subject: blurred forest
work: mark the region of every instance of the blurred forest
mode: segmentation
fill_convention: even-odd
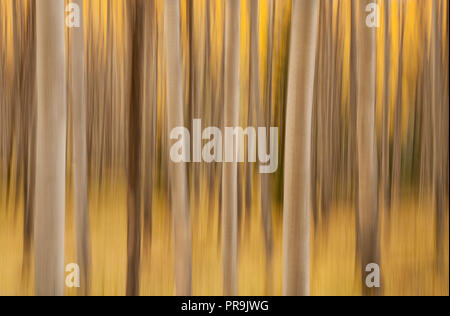
[[[296,188],[287,190],[285,176],[294,171],[285,168],[288,113],[289,75],[297,52],[290,43],[305,30],[293,27],[294,0],[179,0],[72,0],[82,8],[80,28],[59,27],[65,28],[65,60],[48,64],[65,76],[63,101],[66,134],[43,133],[37,91],[53,85],[41,72],[48,61],[39,62],[39,18],[46,15],[38,6],[53,4],[47,0],[0,0],[0,295],[32,295],[40,292],[35,274],[45,247],[37,248],[45,231],[37,230],[36,212],[47,202],[40,199],[47,188],[41,176],[52,162],[43,163],[39,144],[48,141],[42,135],[64,136],[65,190],[46,194],[62,195],[64,227],[57,231],[65,235],[62,255],[65,264],[77,262],[82,270],[82,286],[78,289],[63,288],[64,295],[225,295],[282,295],[283,291],[283,229],[284,205]],[[359,141],[359,109],[365,71],[361,52],[370,48],[358,35],[366,0],[321,0],[317,2],[315,58],[310,135],[309,232],[308,268],[310,295],[449,295],[449,79],[448,0],[378,0],[379,27],[374,30],[374,77],[373,142]],[[170,129],[181,124],[191,130],[193,118],[202,118],[202,127],[228,125],[232,116],[238,126],[275,126],[279,128],[279,166],[276,174],[258,174],[258,164],[191,163],[178,165],[170,162]],[[362,284],[368,246],[381,266],[381,292],[368,294]],[[371,206],[370,237],[359,225],[367,201],[359,201],[364,180],[374,181]],[[359,152],[372,144],[374,155],[368,160]],[[229,212],[228,205],[235,205],[235,212]]]

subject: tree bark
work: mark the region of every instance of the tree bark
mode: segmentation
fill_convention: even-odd
[[[357,15],[357,19],[358,23],[356,28],[358,45],[357,54],[357,102],[358,106],[357,111],[357,150],[359,166],[359,173],[358,177],[359,189],[358,225],[362,279],[362,287],[364,295],[374,294],[378,291],[366,287],[364,274],[365,268],[369,263],[373,263],[380,264],[379,257],[378,225],[377,166],[377,162],[375,130],[375,90],[376,68],[376,29],[366,26],[366,15],[364,10],[371,0],[361,0],[359,4]]]
[[[77,252],[77,260],[81,273],[81,292],[86,295],[89,288],[90,264],[90,247],[89,243],[90,237],[88,192],[87,148],[87,110],[85,89],[84,52],[84,36],[83,19],[81,19],[79,28],[70,28],[70,73],[71,90],[70,93],[72,113],[73,161],[74,200]],[[72,3],[78,5],[81,15],[83,12],[83,0],[72,0]]]
[[[21,128],[19,133],[16,137],[21,138],[20,142],[22,156],[17,157],[20,161],[20,165],[16,166],[21,169],[24,207],[23,226],[23,248],[22,271],[22,281],[28,282],[30,269],[33,234],[34,214],[35,167],[36,161],[35,149],[36,143],[36,111],[35,92],[36,68],[35,55],[36,51],[35,38],[35,2],[33,1],[25,8],[24,3],[20,3],[18,10],[24,12],[23,16],[21,13],[23,28],[21,32],[23,38],[21,47],[21,51],[16,53],[20,56],[17,82],[18,86],[17,92],[19,103],[17,107],[20,109],[20,117],[21,126],[26,126],[26,129]],[[15,187],[19,189],[20,180]],[[21,41],[19,36],[16,41]],[[21,191],[16,190],[16,195]]]
[[[65,35],[64,0],[40,0],[36,2],[37,12],[37,91],[38,105],[36,170],[36,211],[35,234],[35,295],[64,295],[64,237],[65,215],[65,183],[66,161],[66,89],[65,66]]]
[[[175,241],[175,274],[176,294],[180,296],[186,296],[191,294],[191,267],[192,263],[191,244],[191,234],[189,200],[187,188],[187,182],[186,163],[175,163],[171,161],[170,157],[167,157],[169,164],[169,175],[171,191],[171,205],[174,225]],[[167,104],[168,126],[168,135],[173,128],[179,126],[184,126],[184,112],[182,88],[182,63],[181,46],[180,23],[180,5],[178,0],[165,0],[164,14],[165,38],[167,65]]]
[[[310,233],[309,229],[310,221],[309,207],[310,193],[310,183],[311,125],[316,44],[317,40],[317,25],[319,1],[305,0],[293,0],[292,15],[290,59],[286,120],[285,176],[284,183],[284,214],[283,225],[284,229],[283,242],[284,269],[283,274],[283,295],[309,295],[309,253]]]
[[[128,186],[127,205],[128,215],[127,238],[127,248],[128,254],[126,296],[135,296],[139,295],[140,249],[141,245],[141,150],[142,123],[141,118],[142,111],[141,107],[142,97],[142,80],[143,76],[142,67],[142,47],[144,28],[144,14],[145,0],[135,0],[134,15],[134,19],[131,32],[132,39],[131,66],[131,85],[130,94],[128,132]]]

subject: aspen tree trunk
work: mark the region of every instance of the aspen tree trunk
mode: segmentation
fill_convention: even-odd
[[[218,126],[224,127],[225,98],[225,50],[225,14],[224,10],[218,8],[224,8],[224,4],[221,2],[215,4],[214,11],[219,12],[222,17],[223,21],[220,26],[221,31],[219,37],[222,44],[220,48],[219,57],[217,63],[217,84],[216,113],[215,121]],[[222,221],[223,213],[222,205],[223,196],[223,192],[222,188],[223,184],[223,163],[216,163],[216,172],[218,187],[218,208],[217,235],[218,245],[222,244],[222,231],[221,227],[223,227]]]
[[[390,170],[389,163],[389,101],[390,93],[389,95],[390,73],[389,69],[390,65],[390,22],[389,24],[390,16],[390,0],[384,0],[384,39],[385,43],[384,56],[384,75],[383,80],[384,84],[383,91],[383,103],[382,126],[382,134],[381,175],[382,179],[381,184],[383,208],[385,212],[389,210],[390,205],[389,170]]]
[[[266,258],[266,292],[270,294],[273,282],[273,265],[272,256],[273,252],[272,229],[271,191],[271,187],[270,180],[271,174],[260,174],[261,196],[261,203],[262,223],[264,231]],[[268,36],[267,47],[268,47],[267,60],[266,91],[265,104],[264,110],[261,106],[258,111],[259,115],[259,126],[265,126],[267,131],[266,140],[266,148],[270,148],[270,131],[272,107],[272,98],[273,48],[274,26],[275,23],[274,18],[276,1],[270,0],[268,4],[269,8]]]
[[[435,209],[436,213],[435,218],[435,236],[436,262],[438,269],[441,269],[443,262],[443,239],[445,227],[444,218],[444,203],[443,180],[443,166],[442,157],[444,153],[443,147],[446,146],[444,142],[444,136],[442,132],[442,122],[444,118],[442,116],[442,101],[441,96],[442,92],[441,83],[442,79],[441,72],[442,62],[441,49],[441,36],[440,27],[442,27],[440,23],[438,1],[433,1],[432,6],[432,13],[431,48],[432,88],[432,113],[433,135],[433,188]]]
[[[206,92],[205,80],[206,48],[206,15],[203,9],[206,5],[206,1],[192,1],[191,13],[194,18],[193,25],[193,31],[194,31],[191,45],[194,45],[193,65],[194,77],[193,87],[194,91],[194,101],[191,114],[192,118],[188,121],[191,123],[192,119],[201,118],[203,117],[203,110],[205,103],[205,90]],[[191,187],[194,204],[194,212],[198,212],[200,201],[201,169],[201,164],[197,163],[192,163],[190,166],[192,170],[192,180]]]
[[[446,88],[444,93],[442,97],[442,111],[441,115],[442,119],[442,139],[441,141],[444,145],[442,149],[441,163],[442,169],[442,179],[443,203],[447,202],[447,206],[448,208],[449,177],[449,100],[449,90],[450,89]],[[442,75],[442,87],[448,87],[449,85],[449,47],[448,42],[443,45],[443,63],[441,68],[443,72]],[[441,21],[445,20],[448,21],[448,2],[443,4],[443,8],[441,11]],[[448,23],[443,31],[441,28],[441,32],[446,34],[448,40],[448,34],[449,28]],[[441,225],[449,225],[447,216],[447,222]],[[442,206],[444,207],[443,212],[445,212],[445,204]],[[447,11],[447,14],[443,13]]]
[[[260,114],[261,110],[260,80],[259,57],[260,52],[259,43],[259,25],[260,21],[259,12],[259,1],[250,1],[250,47],[249,54],[250,58],[249,63],[249,101],[247,126],[252,126],[256,123],[261,123]],[[245,183],[246,187],[245,192],[246,217],[245,221],[248,229],[250,222],[252,209],[253,177],[254,170],[252,162],[245,165]]]
[[[320,89],[318,89],[319,85],[319,72],[320,56],[323,29],[322,24],[320,4],[319,3],[318,24],[315,63],[314,89],[313,98],[311,131],[311,176],[310,174],[311,182],[311,212],[314,228],[315,231],[318,226],[319,215],[318,210],[318,205],[317,201],[318,197],[317,190],[318,168],[318,111],[319,105],[318,105]]]
[[[142,107],[142,81],[143,75],[142,64],[142,60],[144,25],[144,20],[145,0],[136,0],[134,10],[134,19],[131,31],[132,40],[131,71],[131,82],[129,112],[128,141],[128,180],[127,207],[128,214],[127,239],[127,273],[126,296],[135,296],[139,295],[139,284],[141,236],[141,163]]]
[[[80,28],[70,28],[70,75],[71,89],[70,93],[72,113],[73,161],[74,197],[75,220],[77,245],[77,262],[80,268],[81,276],[81,289],[83,294],[87,294],[89,288],[90,262],[90,248],[89,244],[90,236],[89,219],[88,196],[87,144],[87,110],[85,89],[84,54],[84,36],[83,19],[80,19]],[[79,6],[81,17],[83,13],[83,0],[73,0],[71,2]]]
[[[321,105],[322,111],[323,124],[321,128],[323,135],[321,138],[322,148],[321,159],[322,163],[321,170],[322,168],[321,191],[321,208],[323,221],[328,222],[332,196],[333,173],[332,166],[332,141],[331,116],[330,116],[332,105],[331,93],[332,77],[331,69],[333,68],[332,55],[332,3],[329,1],[324,1],[320,3],[323,5],[324,15],[324,42],[323,57],[324,69],[323,73],[324,77],[323,92]]]
[[[376,290],[372,290],[366,287],[365,280],[365,267],[370,263],[380,264],[379,260],[377,186],[377,160],[375,137],[375,89],[376,67],[376,28],[371,28],[366,25],[366,18],[365,9],[368,4],[373,2],[370,0],[363,0],[358,3],[356,34],[358,46],[357,55],[357,138],[359,170],[358,174],[359,190],[358,225],[362,275],[362,288],[365,295],[372,294],[376,294]]]
[[[238,254],[237,231],[238,226],[237,219],[237,163],[234,156],[233,162],[223,162],[222,191],[222,240],[223,272],[223,295],[228,296],[233,296],[238,294]],[[239,107],[239,48],[240,14],[240,0],[228,0],[225,4],[225,46],[224,99],[224,127],[234,127],[238,125]]]
[[[23,248],[22,271],[22,281],[28,282],[28,277],[30,269],[33,234],[34,214],[34,197],[35,171],[36,157],[35,152],[36,140],[36,106],[35,97],[36,69],[35,54],[36,50],[35,39],[35,2],[33,1],[25,8],[20,8],[25,11],[24,27],[23,31],[24,35],[24,43],[22,55],[22,59],[19,72],[19,85],[21,116],[21,123],[28,128],[22,130],[22,151],[23,157],[21,157],[22,162],[23,184],[22,182],[24,205],[23,228]]]
[[[250,1],[250,47],[249,54],[250,58],[249,63],[249,85],[250,89],[249,96],[249,104],[247,125],[252,126],[256,120],[255,119],[255,114],[260,106],[260,82],[259,59],[259,1]],[[246,222],[249,222],[252,209],[253,169],[253,164],[247,162],[245,172],[245,180],[246,186],[245,193],[246,211],[247,217]]]
[[[17,97],[20,93],[16,92],[18,84],[17,83],[18,72],[14,70],[20,67],[20,62],[18,58],[14,58],[11,63],[8,69],[11,74],[8,74],[5,88],[8,102],[14,106],[10,107],[6,106],[9,109],[10,119],[9,127],[10,129],[8,141],[7,178],[6,202],[8,206],[13,188],[13,182],[15,182],[16,190],[17,191],[19,181],[13,181],[19,178],[17,172],[19,169],[16,162],[17,159],[14,159],[14,155],[20,157],[19,151],[20,147],[17,143],[21,141],[20,132],[20,122],[18,121],[19,105],[17,101]],[[20,19],[20,15],[16,13],[18,11],[15,3],[8,5],[6,11],[11,14],[10,23],[12,23],[12,35],[15,40],[11,41],[10,45],[13,47],[13,51],[20,55],[20,41],[18,40],[18,28],[21,24]]]
[[[404,22],[405,18],[403,15],[403,9],[404,4],[400,2],[400,24],[400,41],[399,45],[398,68],[397,89],[397,93],[394,117],[393,149],[392,168],[391,195],[391,207],[398,206],[401,193],[400,191],[401,187],[401,168],[402,136],[402,100],[403,80],[402,82],[403,74],[403,53],[404,31]]]
[[[342,1],[337,1],[336,15],[333,20],[333,24],[335,29],[333,39],[333,47],[334,53],[333,64],[333,72],[332,99],[334,100],[332,103],[332,134],[331,138],[332,142],[332,157],[336,157],[332,161],[332,172],[333,176],[332,189],[332,199],[334,200],[343,193],[342,186],[338,185],[338,184],[341,179],[341,174],[340,170],[343,170],[344,164],[344,160],[343,153],[344,153],[342,137],[342,122],[341,118],[342,96],[342,85],[343,53],[343,41],[341,35],[343,31],[340,20],[341,14]]]
[[[423,54],[423,76],[424,80],[421,102],[422,106],[421,117],[422,121],[421,132],[421,141],[420,172],[420,195],[422,199],[429,194],[432,181],[431,161],[432,159],[432,140],[431,133],[432,127],[430,105],[430,88],[431,84],[429,60],[427,54]],[[428,44],[428,36],[424,35],[424,42]],[[428,45],[425,46],[425,52],[427,49]]]
[[[13,51],[17,54],[17,58],[14,58],[14,74],[12,77],[12,84],[11,103],[13,106],[12,114],[13,126],[12,130],[13,136],[10,159],[9,188],[10,190],[14,189],[14,194],[11,194],[11,198],[14,196],[13,202],[15,206],[19,203],[20,187],[20,181],[18,181],[22,176],[23,147],[24,141],[22,125],[22,118],[23,106],[21,100],[24,94],[21,90],[21,75],[23,71],[24,60],[23,59],[24,50],[22,36],[23,17],[22,10],[22,2],[18,2],[12,5],[13,22],[12,29],[13,38],[15,39],[13,42]]]
[[[356,149],[357,149],[356,130],[357,95],[357,71],[356,67],[357,51],[356,24],[356,0],[351,0],[351,23],[350,64],[350,98],[348,142],[348,159],[347,170],[348,192],[350,199],[355,193],[355,199],[358,200],[358,192],[357,179],[358,169]],[[358,214],[358,209],[355,213]],[[352,192],[352,187],[354,188]]]
[[[38,110],[37,114],[36,191],[35,253],[35,295],[64,295],[64,237],[65,215],[65,183],[66,161],[66,89],[65,66],[65,9],[63,0],[40,0],[36,2],[37,12],[37,85]]]
[[[342,196],[345,192],[344,186],[337,183],[344,180],[345,160],[345,139],[344,141],[345,134],[344,130],[345,126],[341,110],[344,103],[343,96],[343,88],[340,82],[342,81],[344,68],[343,63],[345,56],[344,48],[345,44],[344,45],[345,28],[343,23],[347,22],[342,17],[344,10],[344,1],[339,1],[337,6],[336,31],[335,47],[337,52],[335,61],[336,65],[335,75],[336,79],[335,86],[335,93],[336,105],[334,109],[335,131],[336,129],[335,155],[338,155],[339,159],[335,163],[335,187],[339,187],[339,193],[337,193],[335,197]]]
[[[11,114],[12,110],[11,106],[8,106],[9,95],[12,89],[9,88],[11,81],[8,77],[8,68],[5,61],[6,57],[6,51],[2,48],[2,68],[4,69],[4,73],[0,78],[0,95],[2,96],[0,99],[2,112],[0,117],[1,121],[0,127],[2,144],[2,168],[3,166],[2,175],[2,183],[4,187],[1,204],[6,213],[8,212],[9,187],[10,169],[10,161],[12,145],[12,124],[13,122]],[[6,25],[3,26],[4,23],[0,23],[0,31],[2,35],[6,31]],[[6,4],[6,2],[2,2],[0,6],[0,11]],[[7,12],[6,7],[1,13],[3,17]]]
[[[149,1],[146,13],[146,20],[145,35],[147,39],[145,57],[146,55],[145,74],[146,76],[144,82],[146,89],[144,92],[146,98],[144,102],[145,106],[143,110],[145,119],[144,130],[145,139],[143,145],[144,168],[145,172],[143,178],[143,189],[144,195],[143,199],[144,215],[144,233],[149,246],[151,246],[152,238],[152,210],[153,188],[153,182],[155,154],[155,141],[157,118],[156,120],[157,97],[157,84],[158,80],[157,63],[157,59],[156,16],[156,6],[154,1]],[[148,251],[151,251],[148,246]]]
[[[310,195],[310,183],[311,125],[316,44],[317,40],[317,25],[319,1],[315,0],[294,0],[292,10],[292,23],[287,104],[286,121],[285,174],[284,184],[283,255],[284,264],[283,277],[283,295],[309,295],[309,273],[310,213],[309,205]]]
[[[173,163],[168,155],[169,165],[169,177],[171,185],[171,203],[175,237],[175,273],[176,295],[185,296],[191,294],[191,232],[190,221],[189,198],[187,188],[187,182],[186,163]],[[168,126],[168,134],[174,128],[178,126],[184,126],[184,112],[182,88],[182,63],[181,46],[180,23],[180,5],[178,0],[166,0],[164,10],[165,39],[167,64],[167,104]]]
[[[317,40],[314,83],[313,105],[312,114],[311,159],[311,209],[315,228],[317,228],[320,219],[319,204],[320,193],[322,184],[323,160],[323,133],[325,129],[323,128],[322,109],[323,100],[325,95],[323,91],[324,83],[324,79],[322,74],[325,63],[323,62],[324,56],[323,52],[325,48],[325,29],[324,25],[326,21],[324,2],[319,3]]]
[[[206,86],[204,90],[205,96],[205,100],[203,112],[205,116],[207,116],[209,126],[215,126],[215,112],[214,97],[214,91],[213,70],[214,66],[212,62],[214,60],[212,43],[214,38],[212,36],[213,28],[211,15],[213,13],[211,6],[211,1],[206,1],[206,20],[205,24],[206,30],[205,60],[206,66],[205,68]],[[216,163],[210,164],[207,167],[207,184],[209,188],[208,192],[209,196],[208,201],[208,222],[213,218],[215,207],[215,195],[216,173]]]
[[[188,61],[189,67],[189,84],[187,88],[188,92],[188,101],[187,125],[190,131],[192,131],[193,124],[193,120],[196,114],[195,112],[196,98],[196,71],[195,46],[195,32],[194,1],[188,1],[186,5],[186,16],[188,20],[188,27],[189,31],[188,36],[189,36],[188,53],[189,57]],[[188,188],[194,193],[193,196],[194,201],[197,198],[195,190],[195,186],[194,179],[196,176],[195,164],[190,164],[187,166],[188,178]],[[196,209],[197,205],[193,208]]]

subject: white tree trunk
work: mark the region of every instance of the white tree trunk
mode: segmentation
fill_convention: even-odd
[[[40,0],[36,2],[37,8],[37,88],[38,106],[36,168],[36,211],[35,234],[35,295],[64,295],[64,236],[65,214],[65,183],[66,161],[66,88],[65,65],[65,16],[64,0]]]
[[[89,240],[90,236],[89,227],[88,190],[87,148],[87,112],[86,97],[84,83],[84,52],[83,19],[81,19],[79,28],[70,28],[70,77],[71,87],[70,96],[72,112],[73,156],[74,201],[77,248],[77,263],[79,264],[82,278],[81,283],[81,290],[85,295],[89,287],[89,271],[90,267],[89,248]],[[77,4],[80,9],[80,14],[83,14],[83,0],[72,0],[72,3]]]
[[[285,175],[284,182],[283,257],[284,262],[283,281],[283,295],[309,295],[309,275],[310,211],[309,207],[310,193],[311,126],[315,59],[317,36],[318,0],[294,0],[292,10],[292,24],[288,86],[286,121]]]
[[[176,294],[180,296],[191,295],[191,236],[190,219],[189,200],[187,188],[187,176],[185,163],[173,163],[168,156],[169,162],[169,177],[171,185],[171,202],[174,226],[175,240],[175,272]],[[180,126],[184,126],[184,113],[182,89],[182,62],[180,28],[180,4],[178,0],[166,0],[164,10],[166,56],[167,60],[167,104],[168,126],[168,135],[174,127]]]

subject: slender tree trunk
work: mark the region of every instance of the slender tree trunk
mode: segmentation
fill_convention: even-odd
[[[260,81],[259,58],[260,51],[259,46],[259,1],[250,1],[250,49],[249,54],[250,58],[249,63],[249,85],[250,89],[249,98],[248,121],[247,125],[252,126],[256,120],[255,117],[257,110],[261,105],[260,94]],[[246,210],[248,223],[250,220],[250,215],[252,210],[253,170],[253,164],[247,162],[245,171],[246,177],[246,187],[245,191],[246,197]]]
[[[342,16],[341,9],[343,0],[337,0],[336,16],[333,22],[335,23],[334,41],[334,63],[333,67],[334,73],[333,80],[334,80],[332,94],[334,102],[332,110],[332,124],[333,130],[332,134],[333,146],[333,157],[337,157],[332,160],[333,171],[334,177],[332,185],[332,192],[336,197],[341,195],[344,192],[341,185],[337,185],[341,179],[342,172],[344,165],[344,159],[343,155],[345,151],[343,146],[344,144],[341,137],[342,125],[341,113],[342,99],[342,92],[343,46],[344,39],[341,37],[342,29],[340,18]]]
[[[390,172],[389,161],[390,157],[389,152],[389,97],[390,73],[389,69],[390,65],[390,22],[389,24],[390,16],[390,0],[384,0],[384,39],[385,43],[384,56],[384,75],[383,80],[384,84],[383,91],[382,137],[381,172],[381,184],[383,208],[385,212],[389,211],[390,203],[390,185],[389,176]]]
[[[6,89],[9,90],[7,94],[7,102],[13,105],[9,110],[10,116],[10,131],[8,141],[9,141],[8,148],[7,162],[6,201],[7,207],[9,204],[13,183],[13,179],[18,179],[13,175],[14,159],[14,154],[19,157],[20,157],[17,152],[17,142],[16,138],[19,138],[17,128],[18,130],[17,114],[19,106],[16,102],[16,97],[19,93],[16,92],[17,86],[17,71],[15,71],[17,64],[16,57],[14,61],[8,69],[11,73],[8,78]],[[17,32],[17,28],[21,23],[17,21],[19,16],[15,14],[16,10],[15,6],[12,7],[12,16],[10,17],[12,25],[12,34],[14,39],[18,39]],[[12,44],[14,52],[19,52],[18,40],[13,40]]]
[[[175,272],[176,294],[182,296],[191,295],[191,256],[191,230],[190,221],[189,198],[187,188],[187,182],[186,163],[173,163],[168,156],[169,163],[169,171],[171,187],[171,203],[175,234]],[[164,9],[165,35],[167,66],[167,104],[168,126],[168,134],[174,128],[178,126],[184,126],[184,112],[182,88],[182,66],[181,43],[180,27],[179,23],[180,19],[180,5],[178,0],[166,0]]]
[[[155,126],[157,121],[156,117],[157,101],[157,51],[155,3],[151,1],[147,4],[146,19],[146,37],[148,40],[146,46],[146,73],[146,79],[144,80],[146,88],[144,92],[146,96],[144,112],[145,122],[144,126],[145,132],[145,139],[143,145],[144,168],[145,172],[143,178],[143,189],[144,195],[143,199],[144,215],[144,233],[146,237],[148,247],[147,250],[149,254],[152,240],[152,211],[153,189],[153,181],[155,154],[155,140],[156,130]]]
[[[332,44],[332,3],[329,1],[322,2],[324,13],[324,30],[325,34],[324,39],[325,42],[323,56],[324,69],[323,73],[324,77],[323,94],[323,101],[321,105],[323,118],[323,136],[321,140],[323,151],[321,156],[322,164],[321,195],[321,201],[322,217],[324,222],[328,222],[332,198],[332,186],[334,177],[332,167],[332,121],[331,117],[332,101],[332,94],[331,87],[333,79],[332,78],[332,70],[333,66],[332,57],[332,53],[333,49]]]
[[[422,121],[421,132],[421,145],[420,168],[420,195],[422,199],[429,194],[432,181],[431,163],[432,157],[432,140],[431,133],[432,127],[430,105],[430,88],[431,84],[429,60],[427,54],[423,53],[423,71],[424,83],[422,89],[423,89],[421,103],[422,108],[421,117]],[[425,34],[425,43],[428,43],[428,38]],[[427,51],[428,44],[423,50]]]
[[[131,85],[129,111],[128,142],[129,150],[128,163],[128,194],[127,199],[128,217],[127,240],[127,248],[128,254],[126,296],[135,296],[139,295],[140,251],[141,243],[141,149],[142,122],[141,117],[142,111],[141,107],[142,97],[142,80],[143,76],[142,65],[142,60],[144,25],[144,18],[145,0],[135,0],[134,15],[134,19],[131,34],[132,38]]]
[[[358,158],[356,153],[357,149],[356,132],[356,123],[357,101],[357,71],[356,66],[357,50],[356,27],[356,0],[351,0],[351,32],[350,55],[350,94],[348,136],[348,163],[347,168],[348,194],[350,199],[355,192],[356,201],[358,198],[358,190],[357,181],[358,165],[357,160]],[[351,191],[353,187],[356,192]],[[356,214],[358,214],[357,210]]]
[[[359,170],[359,205],[358,228],[360,241],[360,250],[362,274],[362,286],[364,295],[375,294],[376,290],[369,289],[365,284],[365,279],[364,275],[365,267],[370,263],[380,264],[379,257],[378,224],[377,168],[375,134],[375,88],[376,66],[376,29],[366,26],[366,15],[364,10],[371,0],[361,0],[359,4],[357,15],[357,41],[358,45],[357,56],[357,96],[357,138]]]
[[[401,193],[400,191],[401,187],[401,175],[402,131],[402,101],[403,81],[402,83],[403,75],[403,65],[404,21],[405,19],[402,8],[404,4],[400,3],[400,37],[398,63],[397,93],[394,116],[394,124],[393,147],[391,192],[391,208],[399,205],[399,201]]]
[[[66,89],[65,66],[65,35],[64,0],[40,0],[36,2],[37,12],[37,89],[38,107],[36,168],[36,206],[35,239],[35,295],[64,295],[64,237],[65,215],[65,184],[66,162]]]
[[[35,153],[36,123],[36,111],[35,92],[36,68],[35,55],[36,51],[35,38],[35,3],[33,0],[27,7],[27,9],[21,8],[25,14],[23,34],[24,34],[24,44],[19,75],[19,85],[21,116],[21,123],[29,128],[22,130],[22,150],[23,157],[19,157],[22,163],[23,183],[24,214],[23,219],[23,235],[24,239],[23,244],[22,279],[24,282],[28,282],[31,263],[34,215],[34,199],[35,169],[36,157]]]
[[[313,220],[314,230],[317,231],[319,217],[317,199],[318,199],[317,188],[318,166],[318,132],[318,117],[317,119],[318,111],[318,95],[319,91],[318,86],[319,67],[318,66],[320,62],[320,54],[319,54],[321,47],[320,43],[321,39],[320,4],[319,5],[318,24],[318,28],[316,52],[315,68],[314,89],[312,111],[311,134],[311,213]]]
[[[441,96],[442,92],[441,84],[442,78],[441,74],[442,60],[441,33],[440,29],[441,27],[439,12],[438,1],[433,1],[432,6],[432,19],[431,42],[432,92],[432,111],[433,133],[433,186],[435,209],[435,234],[436,262],[437,267],[441,270],[443,263],[443,242],[445,226],[444,219],[444,203],[443,180],[443,166],[442,157],[444,153],[443,144],[442,122],[444,118],[442,116],[442,100]]]
[[[449,176],[449,100],[449,88],[444,89],[445,93],[442,97],[442,111],[441,115],[442,119],[442,142],[443,146],[441,160],[442,158],[442,177],[443,189],[442,187],[443,195],[443,203],[447,202],[447,210],[448,208]],[[446,46],[444,43],[443,57],[443,64],[441,68],[443,72],[442,75],[442,87],[449,87],[449,47],[448,43],[449,29],[448,21],[444,29],[440,31],[443,32],[447,35],[447,41]],[[448,12],[445,16],[443,12],[448,11],[448,2],[442,6],[445,8],[441,10],[441,20],[448,20]],[[441,225],[449,225],[447,216],[447,222]],[[445,203],[444,207],[443,211],[445,212]]]
[[[221,46],[218,70],[217,99],[218,103],[216,114],[216,121],[218,125],[222,127],[222,131],[224,128],[225,102],[225,57],[226,49],[225,44]],[[216,163],[217,170],[218,181],[218,223],[217,236],[218,244],[221,245],[222,241],[222,236],[223,232],[221,228],[223,227],[222,219],[223,217],[223,192],[222,188],[223,184],[223,163]],[[221,42],[225,43],[225,22],[222,23],[223,27],[221,37]],[[226,10],[222,10],[225,6],[225,4],[221,2],[222,3],[217,4],[216,8],[222,8],[218,11],[224,12]],[[226,15],[223,13],[224,17]]]
[[[237,229],[238,225],[237,220],[237,163],[234,158],[232,162],[223,163],[222,190],[222,235],[223,277],[223,294],[226,296],[233,296],[238,294],[238,258]],[[240,12],[240,0],[230,0],[225,2],[225,54],[224,91],[225,95],[224,104],[224,126],[234,127],[238,125],[239,105],[239,48]]]
[[[284,230],[283,241],[284,270],[283,275],[283,295],[309,295],[309,247],[310,240],[309,236],[310,214],[309,204],[310,196],[310,182],[311,126],[316,43],[317,39],[317,25],[319,1],[305,0],[293,0],[292,15],[290,57],[287,104],[286,123],[285,173],[284,186],[284,219],[283,226]]]
[[[273,285],[273,265],[272,254],[273,250],[272,231],[272,220],[271,197],[271,187],[270,180],[271,174],[260,174],[261,190],[261,209],[265,241],[266,259],[266,267],[267,271],[266,280],[266,290],[269,294]],[[259,126],[265,126],[267,131],[266,140],[266,148],[270,148],[270,132],[272,105],[272,99],[273,47],[274,28],[275,0],[270,0],[269,5],[268,42],[267,66],[265,109],[260,108],[259,113],[260,113]]]
[[[323,52],[324,48],[324,38],[325,30],[324,25],[326,21],[324,6],[324,2],[319,2],[318,25],[317,38],[314,85],[314,91],[312,115],[311,162],[311,208],[315,230],[318,226],[320,217],[319,206],[320,191],[322,184],[322,175],[323,169],[322,165],[323,157],[323,133],[322,106],[325,93],[323,91],[323,80],[324,56]]]
[[[187,125],[192,132],[192,124],[195,117],[196,93],[196,77],[197,79],[196,72],[195,45],[195,31],[194,27],[195,23],[194,8],[194,1],[187,1],[186,8],[186,15],[188,20],[189,36],[188,50],[189,58],[189,69],[188,102]],[[194,163],[187,165],[188,179],[188,185],[190,190],[192,185],[193,200],[196,203],[195,199],[197,198],[195,189],[195,182],[197,181],[195,172],[196,172]],[[195,205],[193,210],[195,210],[197,205]]]
[[[84,80],[85,76],[84,65],[84,35],[83,20],[80,20],[80,28],[71,28],[70,31],[70,74],[71,89],[70,93],[72,113],[73,159],[74,203],[77,246],[77,261],[79,265],[81,273],[81,290],[83,294],[87,294],[89,287],[90,265],[90,247],[89,243],[90,237],[89,217],[88,194],[87,146],[87,113],[86,98]],[[79,6],[81,15],[83,12],[83,0],[72,0],[73,3]]]
[[[12,131],[14,138],[13,138],[10,163],[12,169],[11,170],[9,180],[11,190],[14,182],[14,188],[15,198],[13,199],[15,207],[19,201],[21,180],[23,173],[24,143],[25,137],[23,129],[21,128],[24,123],[24,115],[21,114],[24,112],[23,97],[26,93],[22,90],[23,86],[22,74],[24,73],[25,66],[24,68],[25,61],[23,57],[24,53],[23,37],[23,32],[22,27],[24,23],[22,11],[22,2],[18,2],[11,6],[14,18],[12,27],[14,40],[13,43],[14,51],[17,56],[14,60],[14,73],[12,81],[12,85],[11,104],[13,104],[13,118],[14,122]],[[23,182],[27,182],[25,178]]]

